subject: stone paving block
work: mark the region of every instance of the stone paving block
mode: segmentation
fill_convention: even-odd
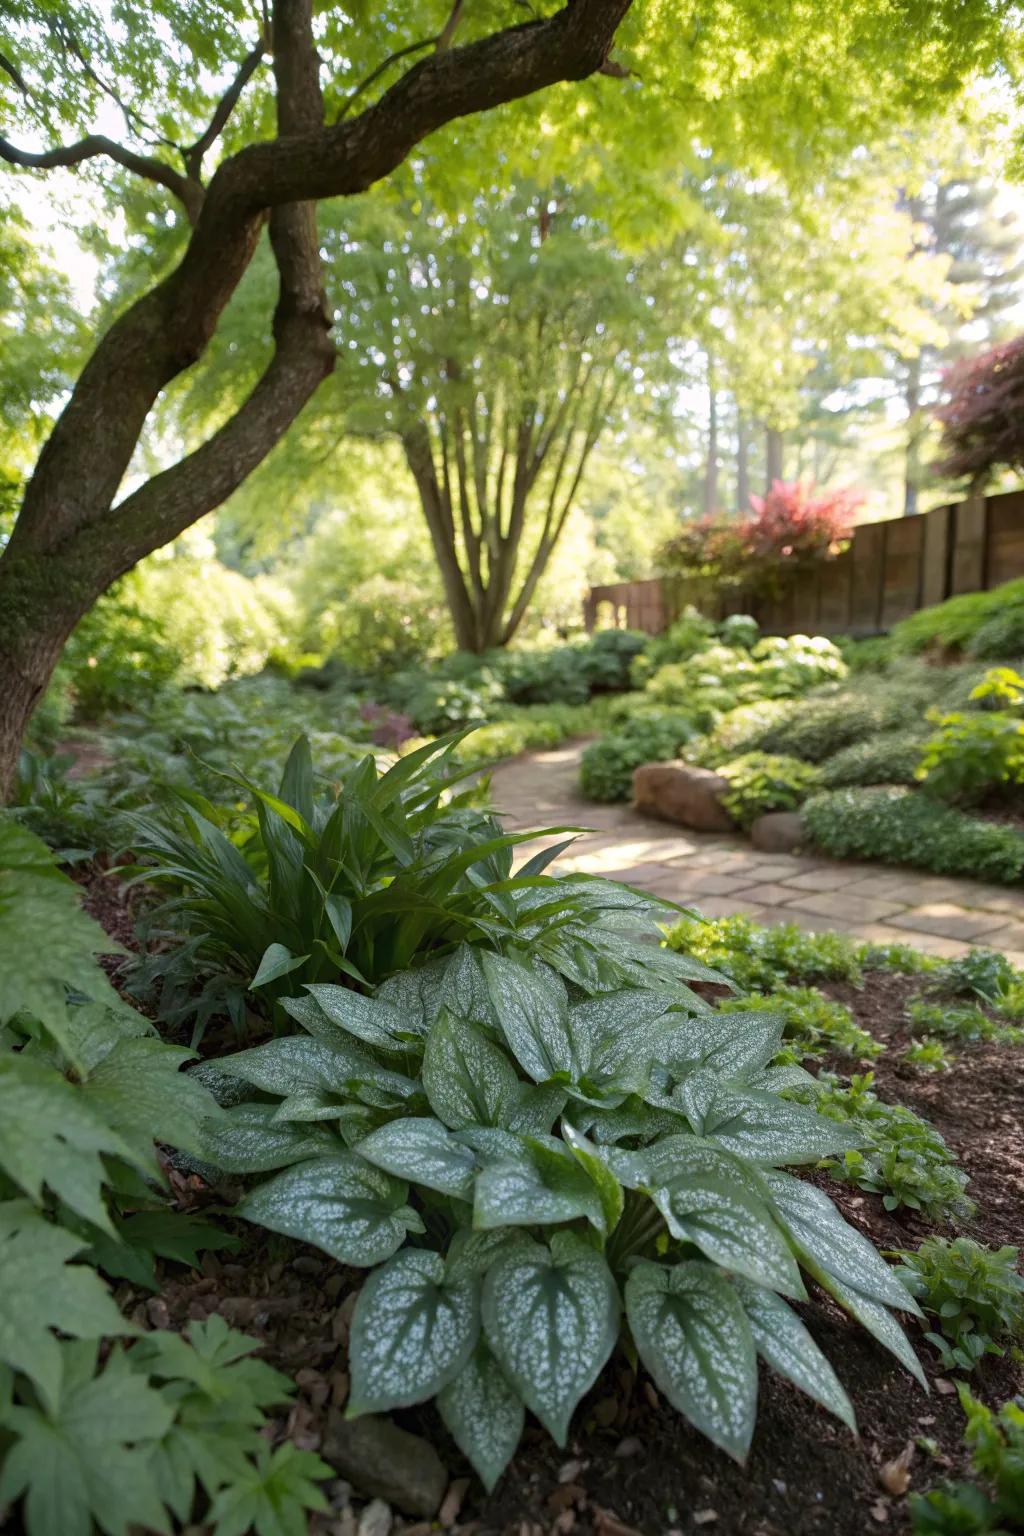
[[[673,867],[671,874],[677,887],[687,892],[687,897],[701,895],[715,896],[719,895],[726,896],[745,890],[751,883],[744,878],[736,878],[727,874],[720,874],[711,870],[696,870],[689,873]]]
[[[1024,892],[1002,887],[987,887],[988,893],[983,901],[978,901],[977,905],[987,911],[1001,912],[1007,914],[1009,918],[1024,920]]]
[[[971,911],[950,902],[935,902],[909,909],[893,920],[893,925],[913,932],[966,942],[977,942],[984,936],[1009,926],[1004,914]]]
[[[787,879],[787,883],[798,890],[827,893],[851,887],[851,873],[841,865],[814,869],[795,874]]]
[[[941,959],[956,959],[967,953],[973,947],[970,943],[923,932],[908,931],[904,930],[906,942],[925,953]]]
[[[851,895],[848,891],[814,892],[801,892],[797,891],[786,903],[786,912],[795,918],[798,911],[806,912],[818,918],[832,919],[851,923],[887,920],[903,910],[900,904],[878,898]]]
[[[745,888],[738,891],[737,896],[745,897],[761,905],[772,907],[781,907],[794,895],[790,887],[776,882],[758,882],[752,884],[748,882]]]
[[[761,882],[791,882],[796,877],[808,872],[809,868],[806,862],[800,859],[781,856],[773,856],[753,865],[750,872]]]
[[[744,914],[759,923],[770,923],[773,915],[770,910],[748,901],[743,901],[735,897],[717,897],[700,898],[693,903],[699,910],[702,915],[708,918],[717,918],[739,914]]]
[[[1011,922],[996,930],[990,931],[993,939],[997,940],[999,949],[1006,951],[1019,951],[1024,950],[1024,923],[1018,923]],[[988,935],[980,941],[983,947],[989,946],[990,942]],[[972,916],[981,916],[981,913],[973,913]]]

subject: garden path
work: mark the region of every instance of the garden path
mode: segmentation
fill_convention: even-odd
[[[699,909],[708,918],[743,912],[760,923],[792,921],[809,930],[831,929],[880,943],[907,943],[942,958],[953,958],[975,944],[1000,950],[1015,964],[1024,967],[1024,890],[926,874],[906,868],[832,860],[816,854],[798,855],[760,853],[740,836],[698,833],[644,816],[627,805],[597,805],[578,794],[577,775],[583,743],[569,743],[557,749],[526,754],[497,767],[492,774],[492,796],[508,831],[563,824],[593,829],[559,860],[557,869],[601,874]],[[529,844],[522,857],[529,857],[540,844]]]

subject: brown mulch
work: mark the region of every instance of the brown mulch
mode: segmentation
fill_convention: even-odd
[[[706,1529],[718,1536],[863,1536],[864,1532],[910,1530],[906,1498],[892,1492],[892,1462],[906,1456],[911,1491],[968,1473],[962,1440],[963,1417],[954,1389],[926,1342],[918,1350],[933,1390],[927,1395],[868,1335],[818,1292],[800,1310],[852,1397],[860,1426],[859,1440],[784,1381],[763,1371],[757,1428],[747,1465],[741,1468],[687,1426],[622,1355],[615,1356],[573,1418],[574,1435],[563,1451],[531,1420],[514,1461],[491,1496],[471,1477],[459,1508],[445,1520],[446,1529],[469,1536],[552,1536],[572,1532],[602,1536],[674,1536]],[[240,1253],[204,1256],[201,1272],[165,1265],[159,1297],[121,1286],[118,1299],[141,1325],[183,1327],[214,1312],[263,1341],[267,1359],[297,1382],[297,1398],[277,1427],[305,1448],[320,1449],[329,1412],[343,1408],[348,1386],[346,1344],[349,1318],[361,1277],[315,1250],[237,1223]],[[950,1072],[916,1078],[900,1071],[897,1058],[908,1040],[903,1007],[923,987],[922,979],[873,975],[862,990],[834,983],[823,989],[849,1005],[862,1025],[895,1049],[871,1064],[881,1097],[909,1104],[931,1120],[963,1161],[979,1211],[967,1230],[987,1243],[1020,1242],[1024,1225],[1024,1049],[986,1044],[951,1048],[956,1059]],[[932,1227],[913,1212],[887,1213],[879,1198],[815,1175],[851,1221],[883,1248],[914,1246]],[[115,885],[94,872],[81,875],[89,910],[129,948],[131,907],[121,902]],[[397,1422],[435,1443],[456,1482],[471,1472],[430,1406],[394,1415]],[[972,1379],[972,1391],[994,1405],[1024,1390],[1024,1373],[1018,1363],[989,1359]],[[328,1486],[333,1515],[312,1520],[310,1532],[356,1536],[360,1494],[341,1482]],[[197,1178],[171,1175],[182,1205],[201,1207],[220,1198]],[[425,1536],[433,1528],[396,1514],[393,1532]]]

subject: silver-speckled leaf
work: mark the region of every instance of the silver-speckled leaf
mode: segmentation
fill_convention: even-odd
[[[498,1024],[486,979],[480,963],[480,957],[473,947],[462,943],[452,954],[444,971],[439,994],[440,1004],[459,1017],[496,1029]]]
[[[527,1226],[569,1222],[584,1216],[600,1233],[608,1231],[606,1211],[597,1185],[564,1144],[556,1138],[530,1138],[520,1141],[516,1156],[484,1167],[476,1178],[473,1220],[474,1228],[484,1230],[511,1225]]]
[[[412,1117],[391,1121],[373,1132],[355,1148],[366,1160],[398,1177],[464,1200],[471,1200],[477,1160],[472,1150],[457,1140],[441,1121],[431,1118]]]
[[[506,1377],[560,1445],[565,1445],[570,1418],[578,1401],[594,1382],[617,1339],[620,1304],[615,1282],[603,1257],[572,1232],[558,1232],[549,1247],[538,1245],[516,1249],[498,1260],[485,1277],[483,1300],[483,1319],[487,1340]]]
[[[787,1304],[772,1291],[736,1276],[733,1283],[749,1322],[757,1351],[772,1369],[789,1380],[845,1423],[856,1433],[857,1426],[853,1407],[835,1372],[802,1322]]]
[[[306,989],[320,1009],[331,1027],[331,1040],[337,1039],[340,1031],[352,1036],[389,1055],[407,1053],[410,1042],[402,1037],[415,1032],[407,1029],[399,1012],[377,998],[369,998],[348,988],[331,984],[311,984]]]
[[[495,1014],[508,1045],[524,1070],[536,1082],[541,1083],[561,1073],[574,1082],[585,1073],[589,1064],[589,1042],[585,1036],[575,1041],[570,1033],[568,999],[564,983],[554,971],[539,968],[529,962],[486,952],[482,957],[482,964]]]
[[[270,1171],[315,1157],[336,1155],[345,1149],[339,1136],[325,1126],[300,1122],[284,1122],[276,1119],[276,1105],[261,1103],[245,1103],[225,1111],[221,1119],[208,1121],[204,1128],[203,1158],[226,1173],[247,1174]]]
[[[489,1041],[476,1025],[443,1012],[428,1036],[423,1065],[423,1083],[433,1112],[452,1129],[475,1125],[501,1126],[506,1123],[519,1100],[519,1080],[511,1063],[500,1048]]]
[[[843,1284],[831,1275],[823,1275],[821,1282],[838,1303],[875,1337],[884,1347],[890,1351],[919,1382],[927,1392],[928,1384],[919,1361],[905,1333],[886,1307],[854,1287]]]
[[[402,1244],[408,1231],[423,1232],[420,1218],[405,1204],[408,1192],[406,1185],[352,1153],[297,1164],[250,1192],[235,1208],[235,1214],[277,1232],[312,1244],[342,1262],[358,1267],[370,1267],[389,1257]]]
[[[706,1174],[682,1175],[652,1192],[652,1198],[662,1213],[673,1236],[693,1243],[714,1263],[798,1299],[806,1295],[795,1260],[767,1205],[738,1181]]]
[[[371,1275],[362,1288],[353,1314],[349,1352],[352,1381],[347,1416],[386,1410],[427,1400],[461,1372],[474,1348],[480,1328],[480,1280],[473,1275],[451,1280],[440,1255],[423,1249],[405,1249]]]
[[[295,1035],[269,1041],[265,1044],[222,1059],[220,1064],[225,1071],[267,1092],[283,1097],[284,1103],[277,1109],[280,1120],[305,1120],[330,1119],[350,1094],[346,1086],[349,1081],[373,1075],[378,1069],[371,1056],[353,1043],[329,1044],[320,1040]]]
[[[816,1162],[823,1157],[863,1145],[863,1137],[849,1127],[819,1114],[813,1109],[782,1100],[773,1095],[748,1092],[734,1094],[723,1088],[705,1114],[703,1133],[728,1149],[753,1162],[768,1166]]]
[[[782,1015],[754,1010],[748,1012],[718,1013],[691,1016],[674,1035],[668,1047],[667,1060],[680,1073],[700,1065],[712,1066],[723,1076],[740,1081],[767,1066],[779,1050],[785,1024]]]
[[[517,1102],[508,1119],[509,1130],[526,1134],[549,1134],[566,1105],[567,1097],[566,1091],[556,1084],[539,1085],[520,1083]]]
[[[449,962],[446,957],[412,969],[396,973],[380,985],[374,996],[391,1007],[401,1016],[403,1028],[410,1032],[425,1035],[437,1018],[441,1006],[444,976]]]
[[[895,1270],[886,1263],[867,1238],[844,1221],[827,1195],[807,1182],[776,1170],[766,1171],[761,1176],[779,1222],[788,1233],[805,1268],[824,1285],[827,1276],[882,1304],[921,1315],[918,1305],[902,1284]]]
[[[436,1404],[452,1437],[472,1465],[488,1491],[493,1489],[515,1451],[522,1433],[524,1414],[523,1402],[502,1372],[485,1340],[481,1336],[472,1356],[457,1377],[441,1390]]]
[[[755,1347],[751,1331],[739,1299],[727,1279],[709,1264],[691,1260],[670,1268],[644,1263],[633,1269],[625,1287],[626,1315],[640,1357],[659,1389],[684,1416],[716,1444],[741,1463],[745,1459],[756,1418],[757,1379]]]
[[[590,1041],[588,1076],[596,1082],[610,1081],[628,1091],[641,1091],[646,1084],[650,1061],[663,1054],[663,1044],[683,1022],[683,1016],[669,1014],[673,1001],[671,994],[663,990],[628,989],[575,1004],[570,1010],[570,1027],[575,1039]]]

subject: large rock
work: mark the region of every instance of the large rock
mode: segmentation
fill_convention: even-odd
[[[386,1418],[370,1415],[346,1421],[337,1409],[330,1411],[321,1451],[322,1456],[353,1484],[367,1494],[383,1500],[409,1514],[430,1519],[436,1514],[447,1489],[448,1473],[438,1454],[427,1441],[400,1428]]]
[[[802,827],[800,815],[795,812],[781,811],[766,813],[755,819],[750,830],[750,836],[753,846],[762,851],[773,853],[790,853],[798,850],[807,839]]]
[[[635,770],[633,780],[635,804],[638,810],[698,831],[721,832],[732,830],[734,823],[720,801],[720,795],[729,788],[728,782],[720,775],[710,770],[678,762],[664,762],[644,765]]]

